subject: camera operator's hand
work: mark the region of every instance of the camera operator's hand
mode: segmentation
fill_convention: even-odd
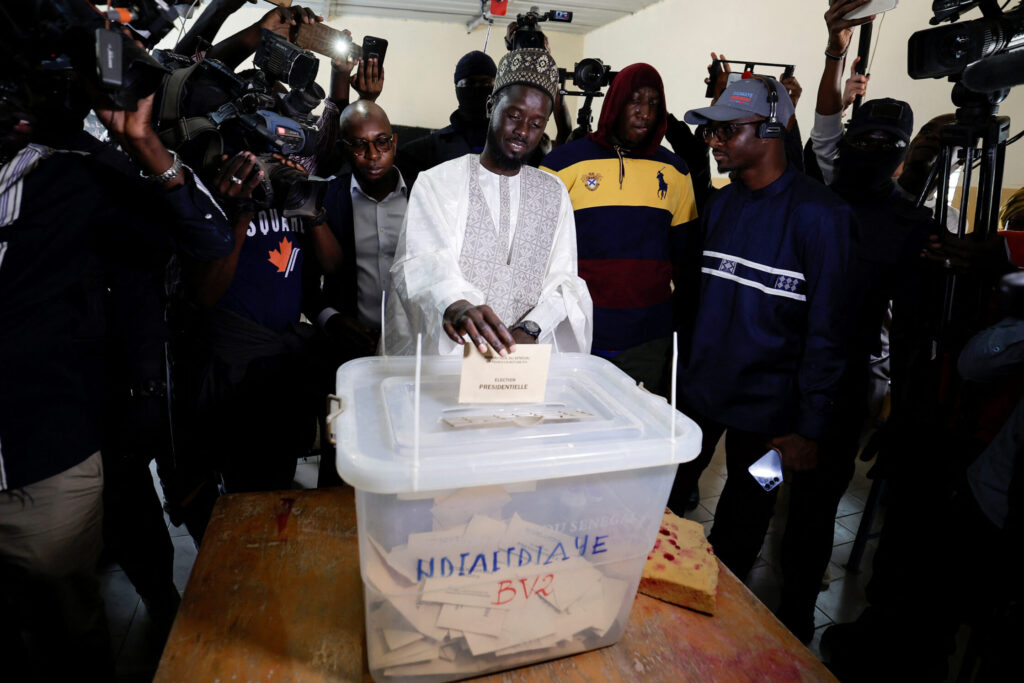
[[[461,345],[465,343],[462,335],[467,334],[481,353],[486,353],[488,344],[503,358],[510,352],[514,352],[516,344],[515,340],[506,327],[492,309],[486,305],[475,306],[466,300],[459,300],[450,305],[445,311],[443,317],[443,329],[451,340]]]
[[[817,442],[806,438],[796,433],[792,433],[781,437],[776,437],[769,442],[769,447],[777,449],[781,455],[784,481],[792,481],[793,473],[816,469],[818,462],[818,446]]]
[[[378,98],[382,91],[384,79],[384,72],[376,57],[368,60],[360,59],[358,72],[350,77],[350,86],[359,94],[360,99],[372,102]]]
[[[506,45],[509,50],[515,49],[513,47],[514,34],[519,28],[517,21],[511,21],[507,27],[505,42]],[[550,53],[550,47],[547,35],[541,32],[544,40],[544,49]]]
[[[715,60],[722,60],[721,66],[722,70],[718,75],[717,79],[714,85],[712,104],[716,102],[727,85],[729,76],[732,72],[731,64],[727,63],[725,54],[718,55],[714,52],[710,52],[712,61],[708,66],[709,77],[704,79],[705,84],[710,84],[710,78]]]
[[[212,46],[207,53],[208,58],[216,59],[233,69],[237,67],[258,49],[263,28],[267,29],[291,41],[300,23],[320,23],[324,20],[308,9],[297,6],[290,7],[274,7],[257,22]]]
[[[959,273],[975,273],[996,276],[1004,274],[1014,267],[1008,257],[1005,237],[999,233],[991,235],[981,242],[969,236],[962,239],[947,233],[941,236],[932,234],[929,239],[929,246],[922,251],[923,259]]]
[[[511,50],[513,49],[513,37],[516,31],[519,27],[517,21],[513,21],[508,24],[506,32],[505,43],[508,49]]]
[[[870,79],[869,75],[856,73],[856,69],[862,57],[858,56],[853,61],[850,70],[850,78],[846,80],[842,96],[843,112],[850,107],[858,96],[866,97],[867,87]]]
[[[264,176],[264,172],[258,167],[256,157],[252,152],[240,152],[230,159],[226,155],[222,156],[223,164],[214,181],[214,187],[217,194],[231,202],[249,198]],[[250,214],[254,212],[245,211]]]
[[[292,158],[290,158],[278,153],[273,153],[272,157],[284,165],[289,167],[306,175],[309,175],[309,170],[299,162]]]
[[[871,0],[833,0],[832,4],[824,16],[829,34],[827,51],[831,54],[837,56],[844,55],[849,47],[852,39],[853,29],[857,26],[874,21],[875,15],[856,19],[848,20],[844,18],[849,13],[867,4]]]
[[[94,93],[94,110],[101,123],[110,131],[111,139],[136,161],[143,171],[149,175],[159,175],[171,168],[174,163],[173,155],[167,150],[151,125],[155,94],[138,101],[134,112],[114,108],[107,97],[101,93]],[[169,190],[185,184],[183,173],[179,173],[162,186]]]
[[[247,232],[257,209],[250,197],[263,178],[264,172],[258,167],[256,155],[250,152],[239,152],[233,157],[221,156],[222,165],[214,179],[212,187],[217,200],[233,222],[234,247],[231,253],[219,259],[198,264],[188,275],[188,288],[196,303],[205,308],[213,308],[233,281],[241,252],[247,237]]]
[[[794,75],[787,77],[780,77],[780,83],[786,88],[795,110],[802,94],[802,87]]]
[[[259,26],[278,34],[287,39],[291,40],[300,23],[312,24],[322,22],[324,18],[317,15],[310,9],[297,6],[289,7],[276,7],[267,13],[259,22]]]
[[[112,103],[101,101],[94,103],[94,110],[102,124],[109,130],[112,139],[128,152],[132,144],[156,136],[151,126],[154,98],[153,94],[137,102],[136,111],[132,112],[113,108]]]

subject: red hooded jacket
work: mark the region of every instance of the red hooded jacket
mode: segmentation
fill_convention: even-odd
[[[659,93],[660,103],[657,121],[645,147],[628,151],[631,156],[647,157],[653,154],[661,144],[667,128],[668,114],[663,83],[659,74],[655,68],[645,63],[636,63],[625,68],[615,77],[610,86],[601,109],[597,130],[589,134],[590,139],[608,148],[614,149],[615,145],[612,141],[616,121],[633,92],[644,87],[654,88]]]

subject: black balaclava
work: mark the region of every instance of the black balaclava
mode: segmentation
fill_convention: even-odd
[[[462,120],[470,125],[486,125],[489,119],[486,110],[486,102],[492,91],[490,86],[456,88],[456,94],[458,102],[458,111]]]
[[[475,76],[487,76],[494,78],[496,74],[496,65],[492,58],[482,51],[473,51],[463,56],[457,64],[454,74],[454,82],[456,86],[456,95],[459,105],[457,110],[453,117],[453,124],[456,117],[465,125],[472,128],[481,127],[486,127],[489,119],[486,109],[486,103],[492,89],[490,86],[476,87],[457,87],[460,80]],[[483,131],[481,135],[481,146],[483,137],[487,132]]]
[[[838,145],[839,154],[836,161],[833,187],[841,193],[845,191],[852,191],[871,196],[883,196],[891,193],[894,187],[893,175],[906,154],[906,148],[899,148],[889,151],[865,150],[850,146],[845,138]]]
[[[839,156],[836,160],[834,188],[842,193],[846,191],[855,192],[863,197],[871,196],[877,197],[889,194],[894,190],[893,174],[904,159],[913,130],[913,113],[909,103],[891,98],[880,98],[867,101],[853,113],[848,128],[838,147]],[[876,132],[886,133],[894,137],[897,146],[890,150],[860,149],[849,144],[850,140]],[[847,194],[848,200],[856,200],[854,196]]]

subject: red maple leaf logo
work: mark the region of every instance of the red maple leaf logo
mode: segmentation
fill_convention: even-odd
[[[279,243],[279,248],[274,250],[269,250],[268,261],[277,267],[277,272],[287,274],[293,249],[292,243],[284,236]]]

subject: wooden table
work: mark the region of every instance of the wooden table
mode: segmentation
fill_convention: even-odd
[[[347,487],[339,489],[228,495],[218,500],[154,681],[368,681],[363,608],[353,491]],[[638,594],[622,640],[610,647],[478,679],[503,682],[630,681],[835,681],[827,670],[724,565],[720,572],[717,615],[710,617]]]

